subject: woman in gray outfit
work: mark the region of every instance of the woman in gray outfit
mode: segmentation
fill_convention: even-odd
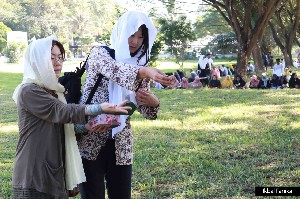
[[[117,106],[112,104],[106,103],[90,105],[67,104],[63,94],[65,88],[57,82],[60,75],[65,54],[63,46],[56,39],[54,35],[46,38],[34,41],[27,47],[24,58],[24,75],[22,83],[16,88],[13,98],[17,105],[18,111],[19,140],[17,145],[12,182],[13,192],[13,198],[20,199],[47,198],[68,198],[68,194],[67,190],[71,190],[80,183],[86,181],[75,137],[73,123],[86,123],[85,118],[86,115],[97,115],[103,113],[109,113],[113,114],[119,112],[126,114],[130,107],[124,106],[126,101],[121,103]],[[100,131],[104,128],[99,126],[92,129],[87,123],[86,128],[92,131]]]

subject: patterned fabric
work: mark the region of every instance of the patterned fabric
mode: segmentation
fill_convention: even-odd
[[[117,62],[109,56],[108,52],[104,48],[96,47],[92,49],[89,57],[87,74],[85,83],[83,87],[83,94],[80,100],[80,103],[84,103],[87,99],[91,90],[93,87],[98,77],[97,74],[102,73],[104,77],[95,93],[91,103],[99,103],[108,102],[109,100],[108,84],[110,79],[116,82],[120,85],[130,90],[136,90],[139,88],[149,89],[149,80],[145,79],[141,80],[135,80],[140,66],[136,66]],[[132,164],[133,148],[133,140],[132,131],[130,127],[130,117],[127,118],[125,128],[120,132],[115,135],[116,157],[116,161],[117,165],[128,165]],[[82,137],[78,142],[79,149],[82,157],[89,160],[96,160],[102,146],[104,146],[110,134],[110,131],[102,133],[100,132],[90,132]],[[147,119],[156,119],[159,107],[154,108],[145,106],[139,106],[138,111]]]

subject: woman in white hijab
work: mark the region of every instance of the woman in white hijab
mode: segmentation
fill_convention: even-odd
[[[137,110],[147,119],[156,119],[159,106],[159,100],[149,90],[149,78],[164,85],[170,86],[178,82],[174,76],[167,77],[157,69],[147,67],[150,56],[151,49],[154,42],[157,31],[152,22],[145,13],[134,11],[128,11],[120,17],[113,30],[111,37],[111,47],[115,52],[115,60],[111,57],[106,49],[100,46],[94,47],[91,51],[88,61],[87,77],[83,89],[83,94],[81,99],[81,103],[85,102],[97,79],[97,76],[100,72],[104,77],[94,96],[92,103],[100,103],[104,102],[117,103],[126,99],[132,101],[137,106]],[[110,199],[126,199],[131,197],[131,185],[133,146],[133,137],[130,122],[130,117],[122,115],[121,118],[121,125],[117,127],[102,133],[93,133],[83,134],[78,143],[82,158],[87,181],[81,184],[80,189],[82,199],[98,198],[96,199],[105,198],[105,184]]]
[[[122,106],[127,102],[124,102],[117,106],[108,103],[89,105],[67,104],[63,94],[65,88],[57,82],[60,75],[65,54],[62,44],[58,42],[54,35],[46,38],[34,41],[27,47],[24,57],[24,75],[22,83],[16,88],[14,93],[13,98],[17,105],[18,111],[19,140],[17,147],[12,181],[13,193],[13,198],[17,199],[21,199],[44,198],[42,199],[68,198],[68,194],[67,190],[71,190],[85,180],[85,176],[82,165],[80,156],[75,137],[74,126],[70,123],[86,123],[85,115],[97,115],[103,113],[114,113],[118,112],[127,113],[130,107]],[[86,128],[92,131],[101,131],[102,127],[96,127],[92,129],[87,123]]]

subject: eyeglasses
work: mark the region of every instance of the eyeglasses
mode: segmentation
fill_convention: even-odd
[[[64,58],[60,56],[58,57],[51,56],[51,59],[53,63],[56,61],[60,63],[62,63],[64,60]]]

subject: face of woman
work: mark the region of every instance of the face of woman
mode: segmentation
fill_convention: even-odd
[[[59,46],[54,45],[51,50],[51,57],[53,68],[57,78],[60,76],[63,64],[63,57],[59,48],[57,47]]]
[[[137,32],[136,32],[128,38],[128,41],[130,53],[134,53],[142,46],[144,38],[142,34],[142,28],[140,27]]]

